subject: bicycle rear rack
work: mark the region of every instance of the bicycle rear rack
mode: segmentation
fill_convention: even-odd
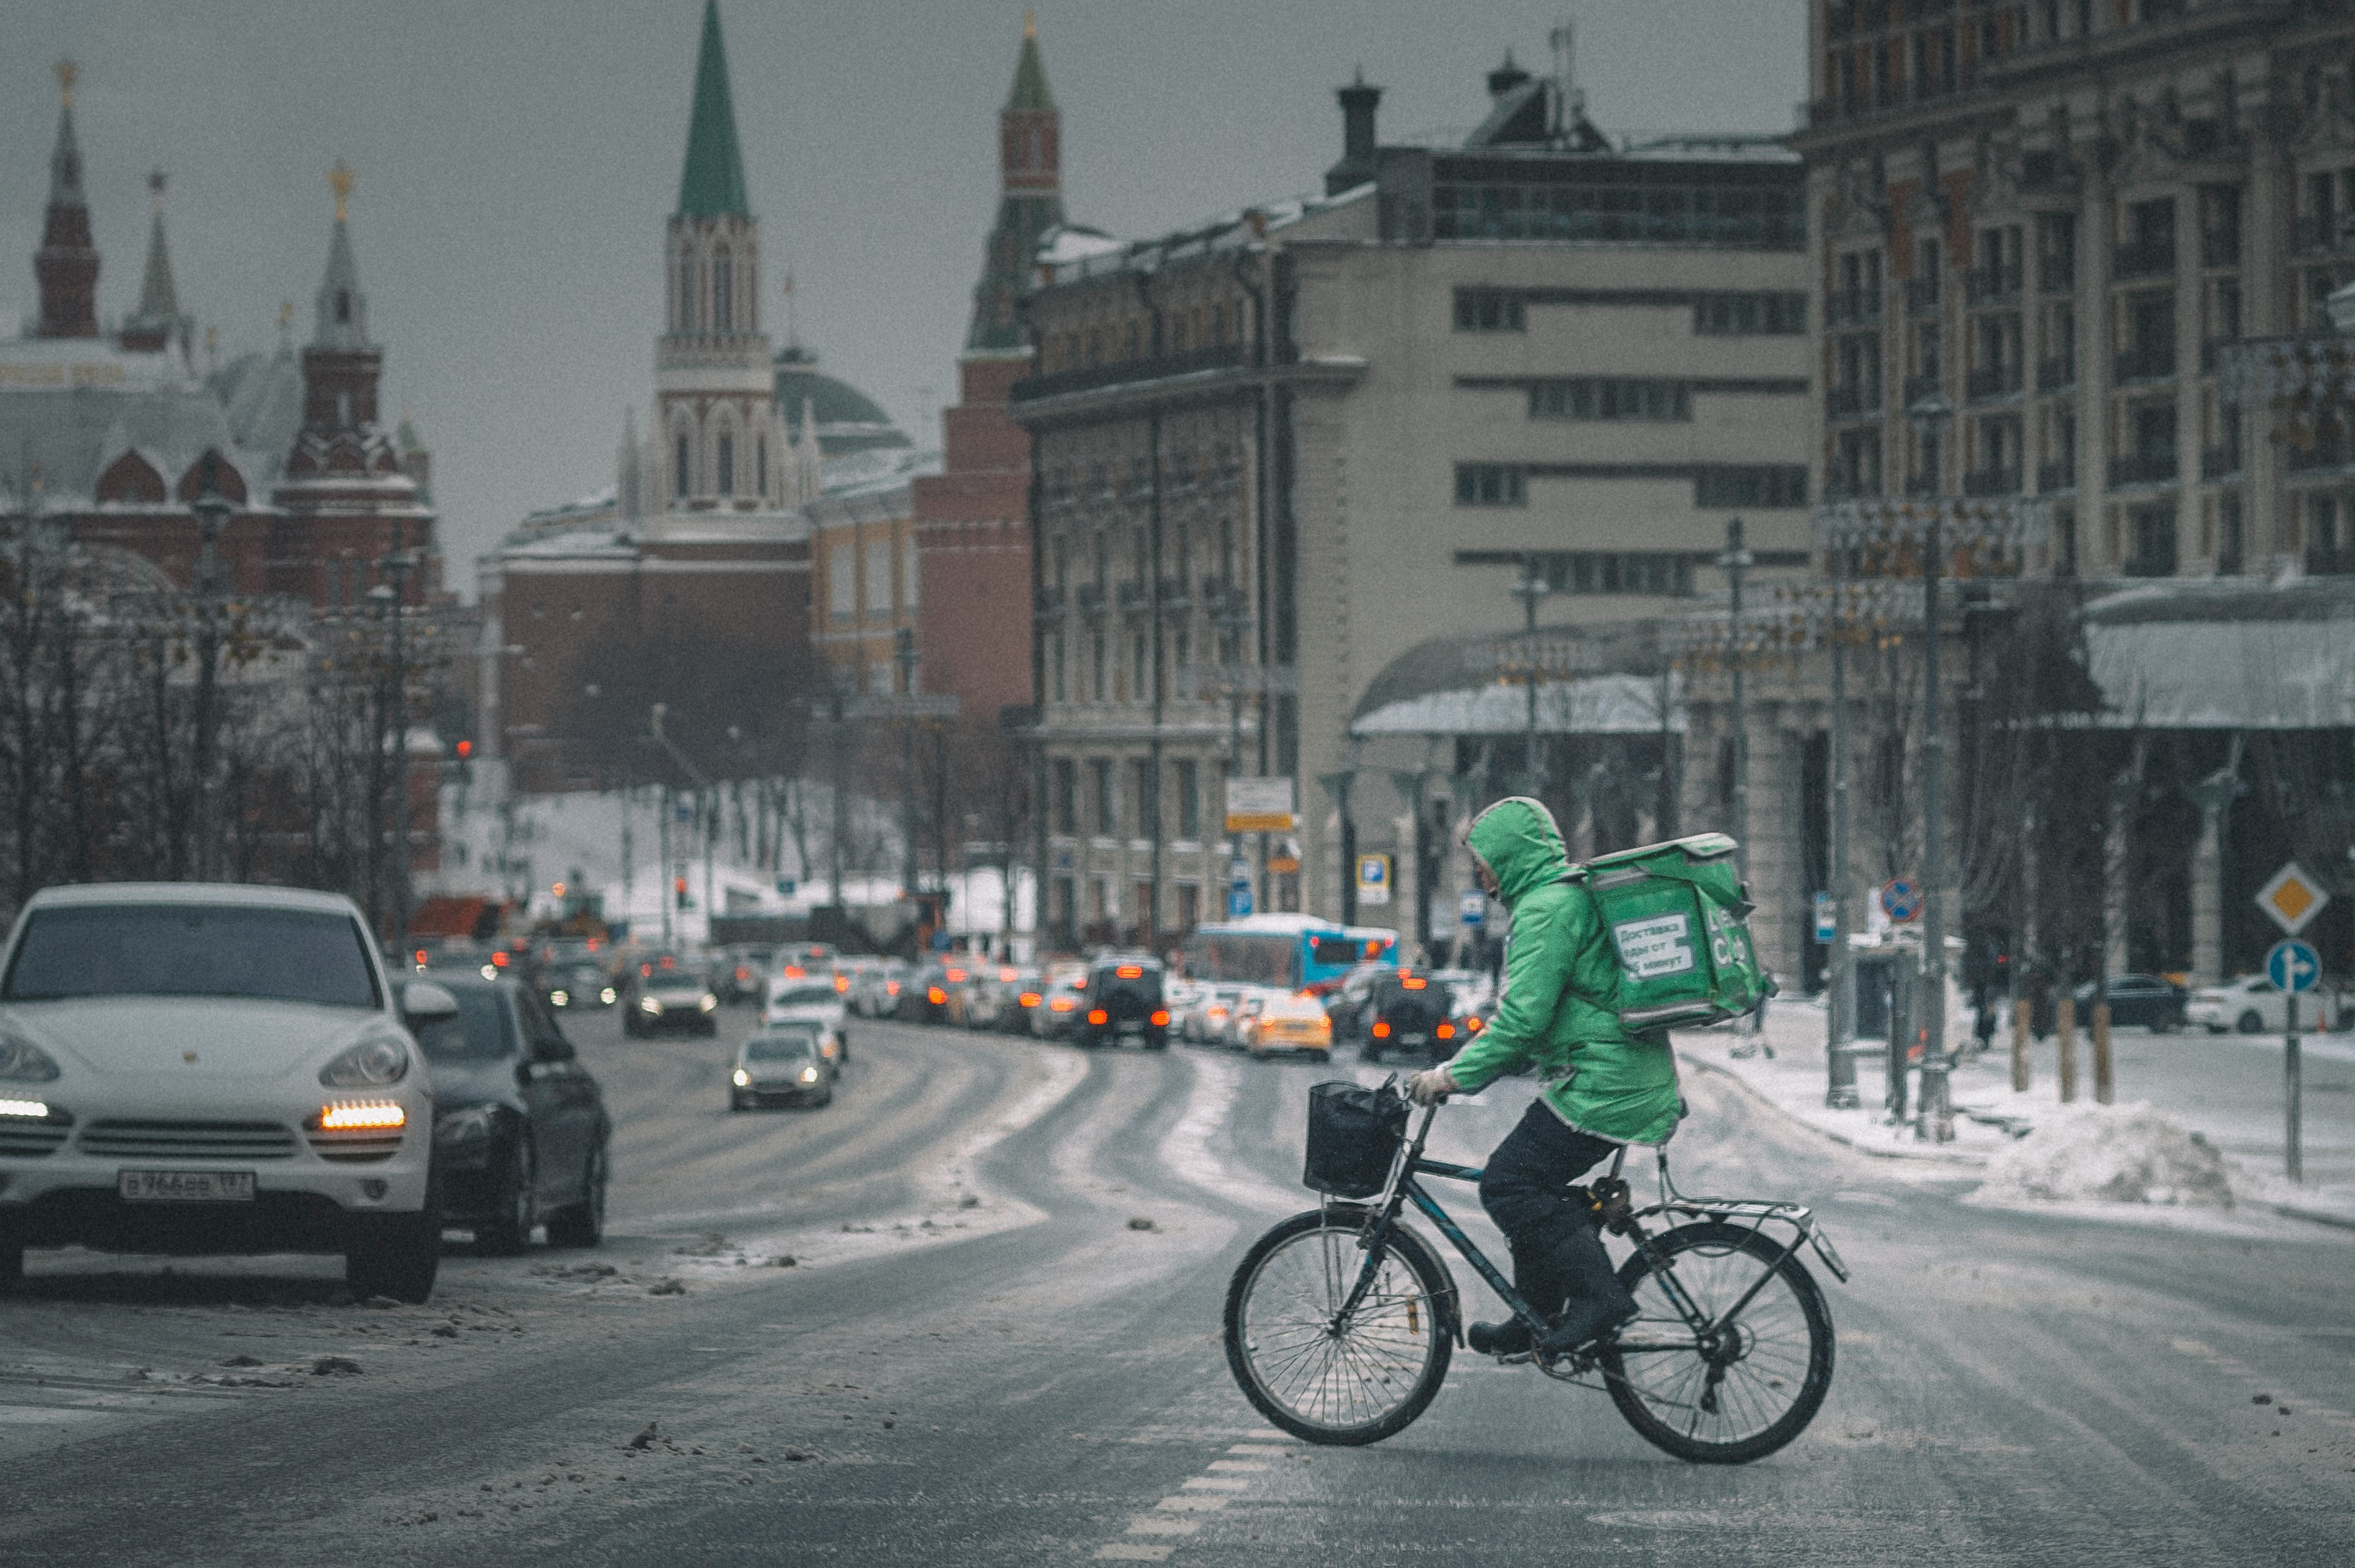
[[[1753,1233],[1774,1222],[1789,1223],[1842,1284],[1849,1283],[1851,1274],[1829,1239],[1823,1233],[1810,1207],[1792,1200],[1690,1196],[1677,1189],[1670,1170],[1665,1144],[1655,1148],[1661,1197],[1659,1202],[1633,1212],[1631,1220],[1666,1213],[1705,1218],[1720,1222],[1746,1222]],[[1797,1251],[1796,1241],[1790,1250]]]

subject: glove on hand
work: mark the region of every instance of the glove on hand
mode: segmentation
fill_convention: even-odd
[[[1408,1081],[1407,1087],[1410,1095],[1417,1104],[1427,1106],[1437,1104],[1447,1095],[1461,1092],[1459,1086],[1445,1067],[1438,1067],[1413,1074]]]

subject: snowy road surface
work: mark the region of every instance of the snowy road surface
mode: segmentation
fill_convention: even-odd
[[[1111,1560],[1200,1564],[1625,1563],[2315,1563],[2346,1560],[2355,1511],[2355,1236],[2268,1216],[2088,1220],[1960,1207],[1969,1179],[1831,1147],[1713,1074],[1688,1082],[1694,1115],[1676,1141],[1681,1185],[1818,1200],[1857,1278],[1826,1285],[1839,1334],[1838,1371],[1824,1412],[1796,1444],[1751,1467],[1695,1469],[1641,1444],[1604,1399],[1462,1353],[1430,1413],[1396,1438],[1366,1449],[1313,1449],[1268,1430],[1228,1379],[1217,1313],[1234,1258],[1273,1217],[1307,1206],[1296,1179],[1306,1086],[1333,1070],[1188,1051],[1095,1056],[995,1038],[861,1023],[839,1096],[828,1110],[729,1115],[722,1041],[629,1043],[602,1018],[573,1026],[617,1115],[613,1233],[602,1249],[490,1260],[454,1246],[429,1307],[351,1306],[330,1260],[155,1261],[35,1253],[27,1298],[0,1307],[0,1563],[1023,1564]],[[1477,1159],[1527,1104],[1524,1083],[1445,1110],[1433,1152]]]

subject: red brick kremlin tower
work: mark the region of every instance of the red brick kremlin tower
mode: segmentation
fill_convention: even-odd
[[[1000,203],[975,294],[969,331],[960,360],[960,403],[943,411],[944,472],[914,480],[913,510],[921,577],[919,639],[926,689],[957,694],[967,725],[995,729],[1002,709],[1030,701],[1031,554],[1028,525],[1029,436],[1006,416],[1008,388],[1029,372],[1034,351],[1016,308],[1028,283],[1041,234],[1064,220],[1060,190],[1060,116],[1049,91],[1033,20],[1027,16],[1012,89],[999,119]]]

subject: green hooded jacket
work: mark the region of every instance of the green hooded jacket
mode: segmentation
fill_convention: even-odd
[[[1512,916],[1502,990],[1493,1021],[1445,1065],[1462,1090],[1475,1093],[1500,1076],[1534,1065],[1545,1101],[1571,1126],[1615,1142],[1657,1144],[1673,1132],[1681,1108],[1673,1053],[1664,1040],[1642,1040],[1623,1029],[1615,1011],[1620,967],[1590,893],[1561,880],[1571,867],[1558,827],[1542,802],[1518,796],[1500,800],[1480,814],[1468,830],[1467,845],[1497,879],[1500,896]]]

